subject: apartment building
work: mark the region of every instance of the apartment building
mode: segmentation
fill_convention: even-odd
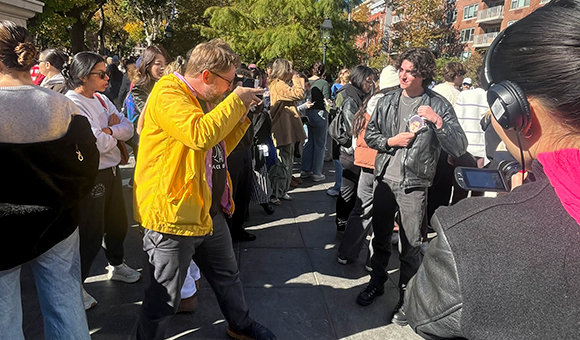
[[[466,44],[462,57],[469,57],[474,50],[484,50],[488,48],[499,32],[515,22],[531,13],[539,7],[549,2],[549,0],[448,0],[455,3],[455,7],[448,15],[448,22],[452,23],[459,33],[460,42]]]
[[[371,45],[381,42],[384,37],[388,37],[388,32],[390,29],[391,23],[392,11],[387,6],[387,1],[383,0],[366,0],[354,9],[355,12],[360,10],[364,7],[368,9],[368,22],[371,23],[371,30],[376,30],[376,32],[365,33],[364,35],[358,36],[355,40],[355,44],[359,49],[364,51]]]

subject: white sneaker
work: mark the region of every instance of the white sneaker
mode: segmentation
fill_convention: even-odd
[[[83,288],[85,287],[82,287],[83,301],[85,310],[87,310],[93,307],[97,304],[97,301]]]
[[[325,178],[326,178],[324,174],[320,174],[322,175],[312,175],[312,180],[315,182],[317,182],[325,180]]]
[[[109,265],[105,268],[109,271],[108,272],[107,276],[109,280],[115,280],[124,282],[129,283],[133,283],[139,280],[141,276],[139,272],[131,268],[124,263],[120,265],[116,266]]]
[[[341,191],[334,189],[336,188],[331,188],[326,191],[327,194],[333,197],[335,197],[339,196],[340,192]]]

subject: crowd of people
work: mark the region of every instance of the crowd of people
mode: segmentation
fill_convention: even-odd
[[[465,78],[467,71],[460,62],[449,62],[442,71],[443,82],[435,86],[436,66],[434,54],[426,48],[408,47],[393,64],[380,70],[361,65],[340,70],[332,82],[322,61],[303,72],[295,70],[291,61],[279,57],[262,70],[255,64],[242,64],[239,56],[220,38],[199,44],[173,61],[162,46],[148,46],[138,58],[107,58],[92,52],[82,52],[70,57],[56,48],[38,52],[27,29],[9,21],[0,21],[0,149],[7,165],[0,197],[0,223],[14,247],[4,247],[0,270],[0,328],[7,339],[23,339],[19,276],[22,264],[30,263],[35,278],[47,339],[90,339],[85,311],[98,303],[82,286],[101,247],[108,261],[107,278],[132,284],[140,279],[141,273],[125,264],[124,243],[128,226],[120,167],[135,155],[135,174],[128,185],[133,191],[135,219],[143,229],[143,250],[148,254],[149,282],[132,336],[137,339],[162,339],[172,315],[197,309],[197,288],[201,274],[209,282],[228,325],[227,334],[236,339],[277,339],[273,332],[250,317],[231,241],[251,242],[257,237],[244,229],[251,203],[260,205],[267,214],[274,214],[277,206],[293,199],[288,192],[306,179],[325,181],[324,160],[334,161],[334,184],[326,193],[336,198],[336,230],[341,239],[337,254],[339,265],[353,263],[367,244],[365,269],[371,273],[369,283],[353,300],[365,307],[385,292],[388,264],[394,245],[399,253],[398,302],[388,320],[402,327],[408,324],[426,339],[522,339],[577,338],[580,296],[574,284],[580,277],[578,242],[580,238],[580,203],[577,192],[580,161],[578,83],[580,11],[578,0],[555,0],[500,33],[491,46],[476,80]],[[507,150],[524,168],[513,178],[511,191],[488,199],[482,192],[465,190],[453,180],[456,166],[478,169],[493,166],[497,148]],[[297,156],[301,162],[299,175],[292,175]],[[429,231],[438,234],[430,242]]]

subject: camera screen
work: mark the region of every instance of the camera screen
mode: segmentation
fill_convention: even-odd
[[[474,188],[479,188],[493,190],[505,190],[505,187],[499,171],[495,170],[469,169],[462,169],[464,179],[467,187]]]

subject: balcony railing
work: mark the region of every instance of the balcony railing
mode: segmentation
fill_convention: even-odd
[[[479,23],[495,23],[500,22],[503,20],[504,6],[495,6],[497,7],[493,7],[483,10],[479,10],[477,14],[478,17],[476,22]]]
[[[473,46],[474,48],[483,47],[489,47],[497,35],[500,33],[498,32],[494,32],[492,33],[488,33],[481,35],[475,35],[474,38]]]

